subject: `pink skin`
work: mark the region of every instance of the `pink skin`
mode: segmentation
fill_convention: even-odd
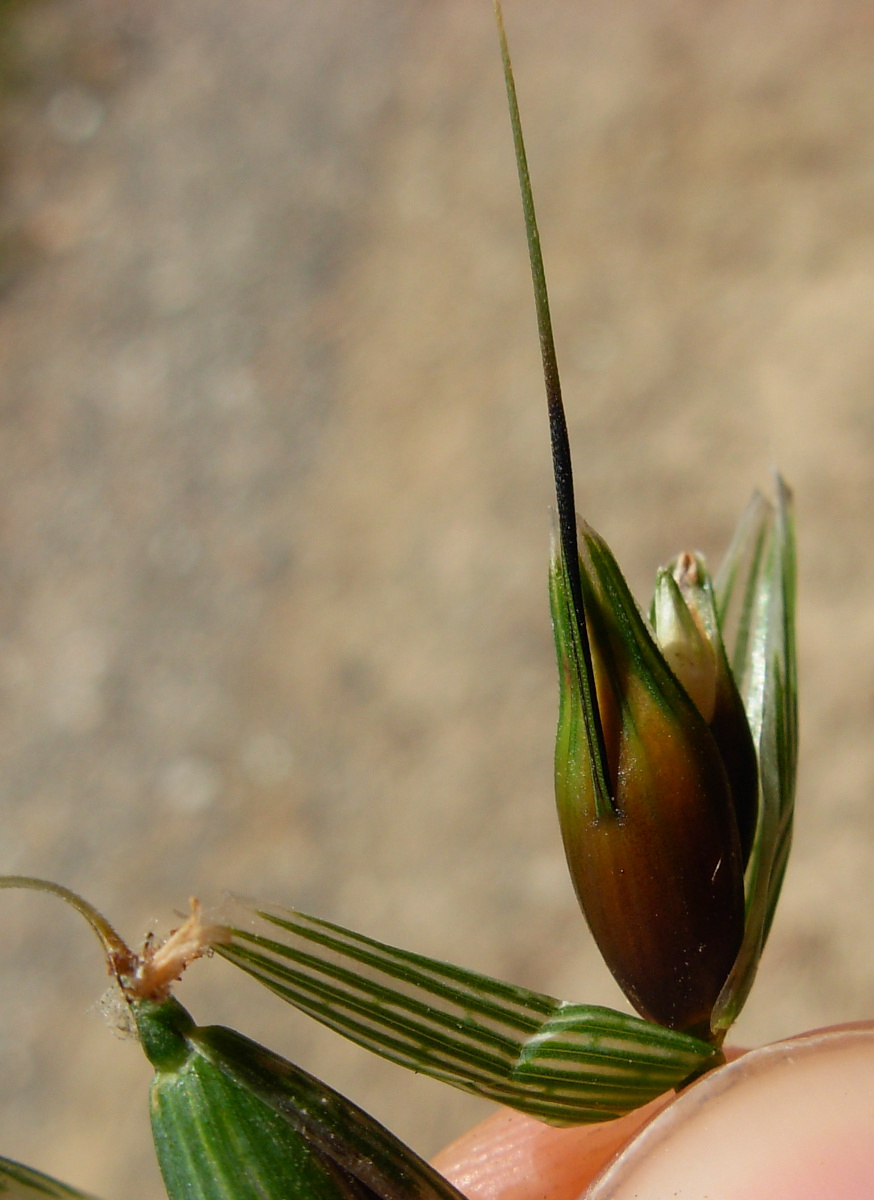
[[[653,1114],[665,1105],[666,1100],[659,1100],[623,1118],[602,1124],[556,1129],[508,1109],[501,1109],[441,1152],[433,1164],[470,1200],[576,1200],[598,1171],[607,1164]]]
[[[820,1031],[734,1057],[734,1061],[696,1083],[678,1097],[669,1095],[618,1121],[569,1129],[555,1129],[503,1109],[444,1150],[434,1164],[472,1200],[675,1200],[816,1200],[872,1200],[874,1184],[874,1022]]]

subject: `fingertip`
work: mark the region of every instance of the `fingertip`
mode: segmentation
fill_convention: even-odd
[[[578,1200],[583,1189],[630,1138],[670,1100],[663,1097],[624,1117],[603,1123],[556,1129],[512,1110],[502,1109],[469,1131],[441,1152],[433,1161],[437,1169],[471,1200]]]

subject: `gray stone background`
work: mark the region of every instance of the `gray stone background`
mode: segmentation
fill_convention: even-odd
[[[247,6],[223,0],[37,0],[5,5],[0,163],[0,870],[47,875],[85,893],[132,939],[167,929],[192,893],[215,905],[226,888],[301,907],[403,945],[577,1000],[620,1003],[574,906],[551,805],[550,762],[557,695],[545,590],[550,470],[528,270],[492,16],[487,0],[262,0]],[[506,6],[537,195],[583,510],[611,543],[641,597],[657,564],[687,546],[718,558],[750,493],[777,463],[796,489],[800,531],[802,752],[797,843],[772,941],[736,1041],[756,1043],[814,1025],[873,1015],[874,705],[874,8],[860,1],[560,0]],[[94,938],[52,899],[4,893],[0,926],[0,1148],[108,1198],[162,1194],[146,1128],[147,1065],[136,1045],[116,1042],[94,1010],[105,983]],[[429,1154],[489,1107],[375,1061],[295,1014],[219,961],[194,966],[179,993],[201,1022],[227,1021],[316,1071]]]

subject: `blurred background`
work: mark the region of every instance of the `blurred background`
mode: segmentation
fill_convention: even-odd
[[[550,793],[556,686],[546,592],[550,464],[527,258],[491,7],[487,0],[263,0],[245,7],[226,0],[7,0],[0,8],[0,869],[55,878],[89,897],[133,940],[170,928],[191,894],[214,906],[227,889],[299,907],[401,945],[578,1001],[624,1004],[592,947],[567,879]],[[874,406],[874,8],[860,1],[696,0],[507,0],[506,12],[537,199],[583,512],[610,541],[638,596],[647,600],[655,566],[685,547],[719,558],[749,494],[778,464],[796,490],[799,517],[802,752],[796,849],[760,980],[734,1039],[746,1045],[874,1012]],[[162,1195],[146,1122],[149,1068],[135,1044],[116,1041],[96,1010],[105,983],[97,945],[80,920],[47,897],[4,893],[0,937],[0,1150],[106,1197]],[[428,1155],[490,1107],[381,1063],[318,1028],[218,960],[194,966],[178,992],[200,1023],[228,1022],[315,1071]]]

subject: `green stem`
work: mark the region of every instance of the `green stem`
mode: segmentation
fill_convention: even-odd
[[[60,884],[28,876],[0,876],[0,888],[30,889],[54,895],[62,900],[84,917],[99,939],[106,955],[110,972],[118,979],[131,973],[136,964],[136,957],[105,917],[85,899]]]

